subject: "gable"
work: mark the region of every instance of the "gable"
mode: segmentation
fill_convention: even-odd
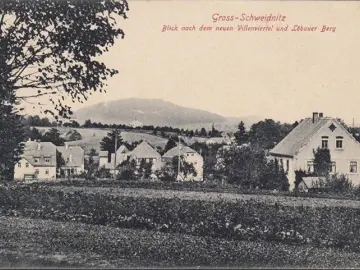
[[[345,138],[353,144],[359,146],[360,145],[356,140],[344,127],[341,123],[334,118],[325,117],[318,119],[314,124],[312,118],[306,118],[296,127],[281,141],[270,151],[270,155],[277,156],[277,155],[282,156],[292,157],[299,153],[299,151],[305,147],[315,138],[323,136],[328,136],[329,138],[333,138],[337,136],[341,136]]]
[[[302,156],[308,154],[319,147],[322,147],[322,141],[326,139],[328,146],[326,147],[330,150],[330,154],[332,157],[340,157],[344,155],[349,158],[360,156],[360,143],[348,132],[344,126],[335,119],[330,119],[327,123],[316,132],[312,137],[298,152]],[[342,141],[342,148],[337,148],[336,143],[337,139]],[[303,154],[301,153],[306,152]]]

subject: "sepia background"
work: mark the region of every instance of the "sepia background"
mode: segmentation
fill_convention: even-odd
[[[250,115],[282,121],[291,122],[310,116],[313,111],[322,111],[325,115],[343,118],[347,123],[360,122],[359,98],[360,44],[360,2],[355,2],[249,1],[142,1],[130,1],[129,19],[118,21],[126,34],[123,40],[119,39],[111,50],[101,58],[110,67],[118,69],[119,73],[108,82],[107,93],[94,93],[85,104],[71,104],[75,110],[84,106],[89,106],[99,102],[133,97],[144,98],[158,98],[183,106],[205,110],[225,116],[241,117]],[[256,15],[276,14],[280,13],[287,16],[286,22],[281,24],[312,26],[336,26],[336,32],[239,32],[235,27],[235,32],[162,32],[163,25],[196,26],[206,25],[213,26],[237,26],[240,22],[212,23],[213,12],[223,15],[239,15],[243,13],[252,13]],[[257,23],[246,23],[253,26]]]

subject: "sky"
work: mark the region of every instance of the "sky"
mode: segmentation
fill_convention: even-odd
[[[292,122],[312,115],[312,112],[323,112],[325,116],[339,117],[351,124],[354,117],[356,123],[360,123],[360,2],[299,2],[287,1],[283,2],[267,1],[163,1],[129,0],[128,20],[119,20],[119,25],[125,32],[125,39],[119,39],[111,50],[100,58],[110,67],[118,69],[120,73],[108,81],[107,93],[94,93],[85,104],[72,104],[74,110],[100,102],[126,98],[158,98],[183,106],[206,110],[225,116],[244,116],[253,115],[285,122]],[[279,14],[286,16],[286,22],[268,23],[285,26],[287,23],[291,29],[294,25],[322,27],[324,25],[337,28],[335,32],[302,32],[298,31],[278,32],[237,32],[237,25],[244,24],[255,26],[260,23],[248,22],[213,22],[212,17],[214,13],[226,16],[238,16],[243,13],[256,15]],[[163,25],[193,26],[235,26],[235,32],[220,32],[182,31],[162,32]]]

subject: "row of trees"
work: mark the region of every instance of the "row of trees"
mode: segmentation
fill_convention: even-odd
[[[222,135],[220,131],[216,129],[214,125],[212,126],[211,130],[208,131],[204,128],[193,130],[176,128],[167,126],[162,127],[150,125],[146,125],[139,127],[133,127],[128,125],[122,124],[103,124],[99,122],[93,122],[89,119],[85,121],[83,125],[79,124],[76,120],[72,120],[64,122],[60,120],[58,121],[51,121],[46,117],[42,118],[38,115],[32,116],[31,115],[26,117],[22,120],[22,124],[26,126],[51,127],[64,126],[62,127],[81,128],[79,127],[88,128],[93,128],[112,129],[133,130],[133,129],[146,131],[150,131],[154,134],[158,135],[169,136],[168,134],[179,134],[185,136],[192,137],[196,136],[203,137],[221,137]]]

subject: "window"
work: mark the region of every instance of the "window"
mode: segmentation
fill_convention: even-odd
[[[191,153],[191,156],[194,156],[194,153]]]
[[[331,167],[330,172],[332,173],[336,173],[336,162],[331,162]]]
[[[342,139],[336,139],[336,148],[338,149],[342,149],[343,147],[343,143]]]
[[[39,169],[36,169],[35,171],[35,175],[36,173],[38,176],[39,172]]]
[[[46,163],[50,163],[50,157],[45,157],[45,161]]]
[[[314,162],[312,161],[308,161],[307,164],[307,171],[310,172],[314,172]]]
[[[286,172],[290,171],[289,170],[289,160],[286,160]]]
[[[357,173],[357,162],[355,161],[350,161],[350,173]]]
[[[328,140],[326,139],[322,139],[322,148],[328,148]]]
[[[47,175],[49,175],[49,170],[47,168],[45,171],[46,176]]]
[[[343,137],[341,136],[337,136],[336,139],[336,148],[338,149],[342,149],[343,147]]]
[[[19,161],[18,166],[18,168],[21,168],[21,163]]]
[[[25,165],[27,169],[29,167],[29,163],[27,163]]]
[[[39,158],[34,158],[34,162],[37,163],[39,163]]]

